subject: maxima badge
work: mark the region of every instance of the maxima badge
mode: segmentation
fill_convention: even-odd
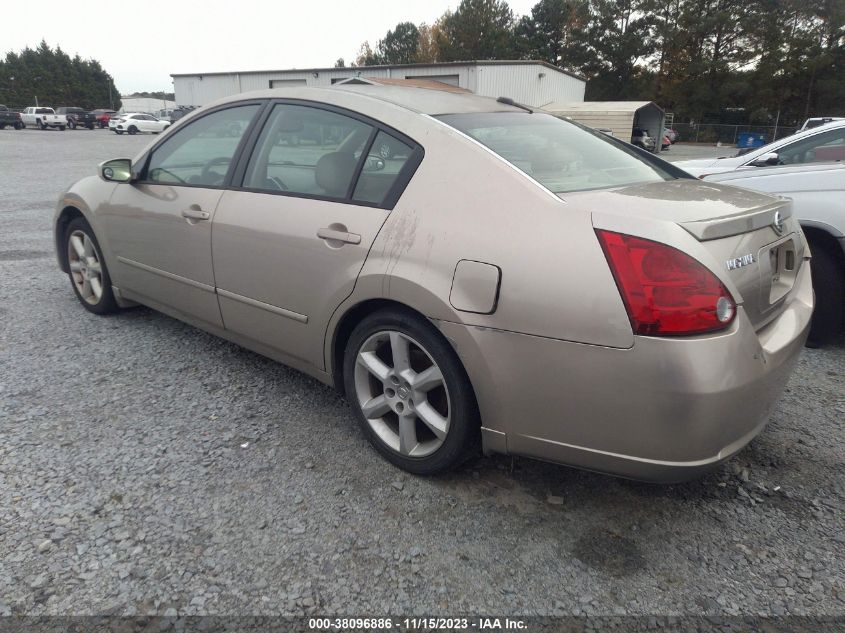
[[[753,253],[749,253],[740,257],[732,259],[727,260],[726,263],[728,270],[732,270],[740,268],[751,264],[755,261]]]

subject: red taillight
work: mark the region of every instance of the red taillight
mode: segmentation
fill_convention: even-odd
[[[697,334],[722,330],[729,326],[736,314],[736,305],[729,291],[714,274],[694,258],[668,245],[628,235],[595,229],[626,307],[635,334],[657,336],[675,336]]]

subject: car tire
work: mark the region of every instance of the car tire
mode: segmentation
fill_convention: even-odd
[[[395,466],[416,475],[432,475],[452,470],[477,451],[480,441],[480,417],[471,384],[464,368],[451,345],[425,318],[401,309],[385,309],[365,317],[354,329],[345,348],[343,366],[344,390],[364,434],[377,451]]]
[[[41,130],[46,130],[47,127],[43,121],[39,120],[38,122],[38,126],[39,124]]]
[[[840,262],[827,248],[816,243],[812,248],[811,270],[815,297],[815,304],[807,346],[816,347],[828,342],[841,331],[845,317],[845,270]]]
[[[113,292],[109,273],[98,242],[95,235],[88,222],[83,217],[77,217],[70,222],[65,233],[64,244],[64,255],[68,269],[68,275],[75,295],[85,309],[95,314],[103,315],[119,311]]]
[[[127,131],[131,135],[135,135],[138,131],[138,129],[134,126],[130,126]]]
[[[25,129],[24,128],[25,126],[20,122],[16,122],[14,125],[14,129],[17,130]]]
[[[122,135],[123,133],[123,131],[121,130],[115,130],[115,133],[118,135]]]
[[[59,130],[61,131],[65,131],[66,130],[66,126],[59,126]]]

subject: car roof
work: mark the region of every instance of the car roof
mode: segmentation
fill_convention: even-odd
[[[337,104],[340,92],[349,98],[349,106],[354,109],[356,105],[364,107],[367,101],[374,100],[389,103],[414,112],[431,115],[489,112],[525,112],[520,108],[499,102],[495,99],[471,94],[463,94],[422,87],[387,85],[344,84],[330,87],[311,87],[279,88],[236,94],[208,104],[210,106],[249,99],[283,98],[309,100]]]

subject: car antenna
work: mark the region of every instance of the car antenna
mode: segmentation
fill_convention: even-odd
[[[496,99],[497,102],[516,107],[524,110],[530,113],[534,113],[534,109],[530,107],[523,104],[519,103],[508,97],[501,96]]]

